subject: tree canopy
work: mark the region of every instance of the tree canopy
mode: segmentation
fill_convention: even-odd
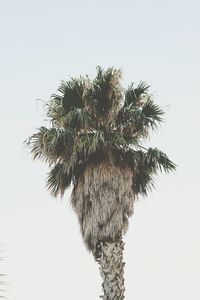
[[[141,194],[146,195],[149,189],[153,186],[154,178],[158,170],[167,172],[175,169],[175,164],[161,151],[156,148],[145,149],[141,144],[158,125],[162,122],[164,113],[160,107],[154,103],[152,95],[149,92],[149,86],[145,82],[141,82],[137,85],[132,82],[127,89],[123,89],[120,82],[122,74],[121,70],[117,70],[111,67],[106,70],[97,66],[97,75],[92,81],[86,76],[81,76],[77,78],[71,78],[67,81],[62,81],[58,89],[58,93],[52,95],[50,100],[46,105],[46,114],[51,124],[48,128],[43,126],[26,141],[30,147],[34,159],[40,159],[48,163],[51,169],[48,175],[47,182],[47,186],[53,196],[63,195],[65,191],[71,184],[76,185],[78,178],[88,164],[94,164],[103,161],[109,161],[116,165],[127,165],[133,169],[133,188],[135,195]]]

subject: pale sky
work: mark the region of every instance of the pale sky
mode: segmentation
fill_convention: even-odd
[[[0,9],[0,33],[1,45],[0,49],[1,115],[1,157],[0,243],[5,244],[4,251],[5,261],[0,263],[0,271],[7,273],[7,297],[11,300],[32,300],[97,299],[101,292],[101,280],[97,265],[82,243],[76,218],[69,204],[69,190],[62,201],[51,198],[45,187],[45,178],[48,168],[40,162],[33,163],[30,156],[23,146],[23,141],[43,124],[44,114],[43,104],[35,99],[48,100],[51,94],[55,92],[61,80],[74,76],[87,74],[93,78],[96,65],[122,67],[123,71],[123,84],[126,88],[130,82],[145,81],[150,84],[157,103],[166,111],[165,122],[147,145],[156,146],[165,152],[178,166],[177,172],[168,176],[160,175],[156,182],[156,190],[135,204],[135,212],[130,222],[129,230],[125,238],[126,245],[124,259],[126,263],[125,271],[126,299],[148,300],[200,300],[199,282],[200,276],[200,222],[199,213],[200,209],[199,174],[200,164],[199,119],[200,103],[199,99],[200,41],[200,2],[196,0],[185,1],[181,0],[128,0],[62,0],[1,0]]]

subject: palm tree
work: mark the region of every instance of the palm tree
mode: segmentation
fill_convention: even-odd
[[[132,83],[125,91],[120,84],[121,71],[113,68],[103,69],[97,66],[97,74],[94,80],[90,80],[88,76],[76,78],[61,82],[57,95],[53,94],[50,100],[46,105],[46,113],[51,125],[47,127],[40,127],[27,141],[34,159],[39,159],[48,163],[50,170],[47,180],[47,186],[53,196],[63,196],[66,189],[72,185],[71,204],[78,218],[84,243],[100,266],[100,272],[103,279],[102,289],[105,295],[101,296],[104,300],[119,299],[124,299],[123,251],[124,245],[122,238],[128,227],[128,219],[133,213],[134,201],[141,195],[145,195],[154,185],[154,176],[159,171],[169,172],[175,169],[175,164],[162,152],[156,148],[145,148],[141,144],[158,125],[162,120],[163,111],[154,102],[149,92],[149,86],[142,81],[136,86]]]

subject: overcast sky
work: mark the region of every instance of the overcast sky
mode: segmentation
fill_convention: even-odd
[[[23,146],[23,141],[44,123],[44,111],[42,102],[35,99],[48,100],[51,94],[55,92],[61,80],[74,76],[87,74],[94,77],[96,65],[122,67],[124,88],[131,82],[145,81],[150,84],[156,102],[166,111],[165,122],[147,145],[156,146],[168,154],[171,159],[178,165],[177,172],[168,176],[160,175],[156,182],[156,190],[135,204],[135,212],[130,222],[129,230],[125,238],[126,245],[124,258],[126,262],[125,275],[126,299],[148,300],[178,300],[200,300],[199,282],[200,274],[200,224],[199,213],[200,209],[199,174],[200,164],[199,119],[200,103],[199,99],[200,5],[198,0],[139,0],[71,0],[1,0],[0,9],[0,38],[1,126],[0,168],[1,175],[0,226],[0,243],[5,244],[4,249],[5,262],[0,262],[0,271],[8,273],[7,297],[13,300],[97,299],[101,291],[101,280],[97,265],[82,243],[76,218],[69,204],[69,190],[62,201],[51,198],[45,188],[46,166],[39,162],[33,163],[30,156]]]

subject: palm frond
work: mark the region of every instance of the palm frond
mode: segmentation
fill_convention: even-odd
[[[64,127],[65,117],[65,113],[62,104],[62,99],[63,97],[59,95],[53,94],[51,97],[50,101],[46,104],[47,110],[47,116],[51,121],[52,125],[59,128],[63,128]]]
[[[66,123],[66,117],[68,113],[75,109],[82,109],[85,105],[85,98],[87,93],[88,85],[88,79],[80,76],[79,78],[71,78],[71,80],[67,81],[62,81],[60,87],[58,88],[58,92],[60,92],[60,96],[59,94],[53,94],[51,97],[50,101],[47,105],[47,115],[53,123],[57,125],[59,127],[65,127]]]
[[[111,133],[110,132],[109,141],[111,143],[114,148],[123,149],[125,150],[128,149],[130,144],[133,143],[132,139],[130,139],[130,136],[125,134],[126,133],[122,132],[116,130]]]
[[[65,165],[61,163],[57,163],[51,170],[48,174],[47,179],[47,187],[48,189],[54,197],[56,197],[60,194],[62,196],[67,188],[69,187],[72,181],[72,172],[68,171],[70,170],[67,171]]]
[[[73,170],[75,170],[76,165],[78,164],[79,165],[89,161],[90,156],[102,148],[105,144],[105,137],[103,132],[99,130],[96,130],[96,131],[88,133],[80,133],[76,140],[75,139],[74,143],[71,156],[68,162],[67,166]]]
[[[67,112],[73,107],[80,108],[84,106],[83,98],[85,87],[85,79],[82,77],[78,77],[80,78],[71,78],[71,80],[67,81],[63,81],[58,89],[58,90],[62,95],[62,103],[63,109]]]
[[[132,159],[134,160],[134,164],[132,164],[135,174],[133,178],[134,189],[137,195],[138,194],[142,194],[146,196],[149,190],[150,190],[155,187],[154,186],[154,178],[156,174],[157,176],[158,171],[163,171],[167,173],[175,170],[176,166],[167,156],[166,154],[156,148],[149,148],[147,152],[139,151],[132,152]]]
[[[73,135],[71,131],[61,130],[56,128],[52,128],[40,127],[38,132],[32,135],[26,142],[30,149],[34,160],[36,159],[40,159],[51,164],[56,162],[57,160],[62,159],[69,159],[72,148],[73,142]]]
[[[93,82],[93,86],[91,98],[91,105],[92,105],[95,112],[99,117],[100,118],[106,119],[108,122],[108,116],[113,115],[114,117],[117,110],[118,110],[119,104],[122,99],[122,89],[120,84],[121,74],[121,70],[116,70],[113,68],[108,68],[107,70],[103,70],[103,68],[99,67],[97,67],[97,75]]]
[[[74,130],[86,130],[92,127],[94,128],[97,127],[90,114],[86,108],[84,107],[82,108],[74,108],[66,115],[65,120],[65,128],[71,129]]]
[[[143,170],[143,171],[136,173],[136,175],[133,181],[134,183],[134,189],[136,193],[137,197],[139,195],[147,196],[148,192],[152,190],[155,186],[154,185],[154,178],[152,174],[147,170]]]
[[[163,171],[166,173],[173,171],[176,169],[176,165],[167,157],[167,155],[158,149],[156,148],[149,148],[149,149],[145,155],[145,164],[148,169],[152,172],[156,173],[157,171],[158,170]]]
[[[121,108],[118,114],[116,122],[121,130],[122,131],[123,131],[126,136],[132,138],[133,141],[137,139],[142,137],[144,138],[148,136],[150,131],[150,129],[154,130],[162,120],[161,116],[165,113],[151,100],[147,100],[140,108],[131,106],[131,105],[126,107],[126,106]]]
[[[162,122],[162,118],[161,116],[165,113],[160,109],[161,108],[157,105],[149,98],[145,103],[142,108],[142,112],[144,115],[146,119],[146,123],[150,123],[152,127],[156,126],[158,123]]]
[[[130,106],[130,105],[134,107],[139,106],[141,105],[142,101],[142,96],[146,96],[148,94],[148,90],[150,86],[148,85],[144,82],[140,82],[135,88],[133,83],[130,85],[129,86],[125,93],[125,100],[124,105],[125,107]]]

